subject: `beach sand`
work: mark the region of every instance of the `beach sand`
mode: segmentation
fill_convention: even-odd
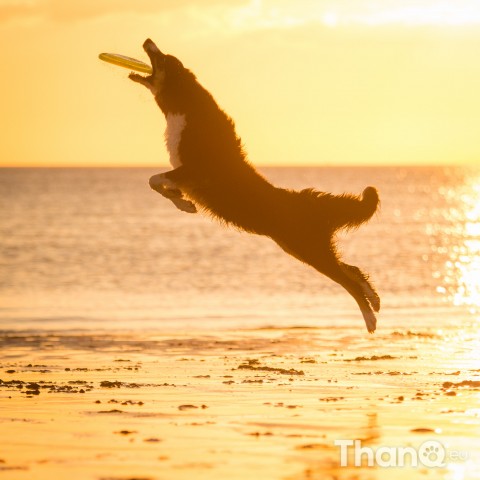
[[[415,478],[456,479],[480,478],[480,381],[479,342],[477,333],[454,330],[384,330],[368,336],[361,328],[268,328],[218,332],[120,333],[114,332],[38,334],[3,333],[0,342],[0,479],[94,479],[98,480],[221,479],[259,478],[265,480]],[[334,442],[340,440],[358,440],[374,453],[384,447],[392,447],[369,467],[367,453],[362,456],[362,466],[355,466],[355,449],[349,446],[345,467],[341,461],[341,447]],[[406,460],[406,466],[391,466],[398,462],[398,450],[410,446],[418,453],[418,466]]]

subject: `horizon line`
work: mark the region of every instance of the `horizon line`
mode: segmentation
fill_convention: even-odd
[[[441,167],[446,168],[474,168],[478,166],[470,163],[446,164],[448,163],[420,163],[416,164],[410,163],[386,164],[367,164],[328,164],[267,164],[251,165],[255,168],[406,168],[410,167],[415,168],[429,168],[427,167],[437,168]],[[172,169],[169,164],[155,166],[149,165],[0,165],[0,169]]]

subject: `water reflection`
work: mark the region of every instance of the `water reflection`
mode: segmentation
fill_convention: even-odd
[[[438,225],[437,232],[442,237],[439,242],[435,242],[435,249],[438,254],[442,254],[446,256],[443,275],[438,271],[433,275],[444,281],[436,287],[439,293],[447,295],[448,299],[456,306],[467,306],[472,313],[480,313],[480,177],[478,173],[465,177],[456,185],[441,192],[446,202],[443,209],[443,221]]]

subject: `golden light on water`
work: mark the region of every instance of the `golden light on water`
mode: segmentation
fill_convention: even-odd
[[[471,255],[475,254],[474,258],[462,257],[456,264],[459,276],[458,283],[459,283],[457,291],[454,297],[454,305],[470,305],[476,312],[476,307],[480,307],[480,285],[479,281],[480,275],[480,241],[473,242],[468,242],[475,245],[475,250],[471,249]]]
[[[446,264],[447,272],[445,280],[454,305],[469,307],[472,313],[480,312],[480,177],[474,177],[461,188],[461,192],[457,192],[459,205],[455,208],[450,210],[450,214],[457,223],[455,230],[457,239],[456,245],[451,245],[449,259]]]

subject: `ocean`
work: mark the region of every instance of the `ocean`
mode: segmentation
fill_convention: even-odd
[[[339,286],[286,254],[269,239],[240,232],[207,217],[180,212],[168,201],[148,188],[148,178],[159,171],[145,168],[125,169],[44,169],[0,169],[0,329],[5,331],[166,330],[259,328],[277,326],[358,327],[360,333],[366,333],[362,317],[353,299]],[[347,262],[358,266],[369,273],[382,298],[382,309],[378,316],[378,329],[473,324],[480,319],[480,169],[436,167],[391,167],[353,168],[319,167],[315,168],[262,168],[261,172],[275,184],[295,188],[314,187],[323,191],[360,193],[366,185],[375,185],[380,192],[381,209],[369,223],[356,230],[339,235],[339,244]]]

